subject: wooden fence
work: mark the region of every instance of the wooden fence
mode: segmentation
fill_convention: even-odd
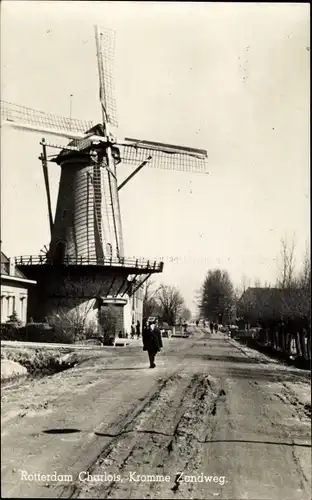
[[[311,330],[304,328],[293,331],[288,331],[284,329],[271,329],[267,328],[262,330],[256,335],[255,340],[262,345],[270,347],[274,350],[280,352],[288,357],[292,356],[299,357],[306,361],[311,361]]]
[[[263,347],[287,359],[300,359],[307,364],[311,362],[311,330],[309,325],[303,326],[289,325],[277,326],[269,326],[258,329],[243,330],[234,333],[234,337],[238,339],[245,339],[250,344]]]

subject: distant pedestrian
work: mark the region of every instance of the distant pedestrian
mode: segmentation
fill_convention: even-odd
[[[200,326],[199,325],[199,320],[196,320],[196,327]]]
[[[135,327],[133,323],[132,322],[131,329],[131,339],[134,339],[135,331]]]
[[[136,324],[136,330],[137,338],[141,337],[140,336],[140,321],[138,320]]]
[[[150,364],[150,368],[156,368],[155,359],[156,356],[163,346],[162,341],[161,334],[160,330],[158,326],[158,322],[154,323],[156,324],[148,325],[147,323],[143,329],[142,337],[143,341],[143,350],[148,352],[149,360]]]

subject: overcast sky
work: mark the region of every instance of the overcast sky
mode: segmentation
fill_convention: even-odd
[[[309,4],[195,3],[129,2],[3,1],[1,21],[1,99],[68,117],[72,93],[72,117],[83,119],[100,120],[98,83],[93,25],[100,24],[117,30],[116,63],[116,89],[120,135],[197,147],[208,150],[209,175],[175,172],[146,168],[120,192],[126,256],[164,257],[165,267],[160,281],[178,286],[192,309],[196,291],[200,286],[208,269],[219,267],[228,270],[235,284],[244,276],[274,283],[277,270],[276,257],[279,252],[281,237],[296,235],[298,264],[310,232],[309,139],[310,79]],[[1,151],[2,168],[1,235],[3,250],[9,255],[38,254],[43,245],[49,243],[49,225],[41,164],[39,160],[41,134],[2,128]],[[50,165],[53,203],[55,207],[59,178],[59,167]],[[128,174],[131,168],[119,165],[120,180]]]

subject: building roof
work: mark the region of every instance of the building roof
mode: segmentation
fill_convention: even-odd
[[[292,317],[308,317],[310,314],[310,302],[309,291],[301,288],[288,288],[290,289],[275,288],[249,287],[242,295],[239,301],[238,306],[238,314],[244,314],[248,316],[260,319],[268,319]]]
[[[4,254],[5,253],[1,251],[1,264],[4,263],[9,263],[9,258]]]
[[[1,250],[1,275],[10,276],[10,260]],[[14,267],[14,273],[12,276],[16,278],[20,278],[25,279],[26,277],[15,265]]]

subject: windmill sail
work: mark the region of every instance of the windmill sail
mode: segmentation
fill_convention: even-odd
[[[1,111],[1,117],[4,122],[7,122],[14,126],[28,129],[48,132],[67,137],[83,137],[86,131],[93,127],[94,123],[90,121],[79,120],[40,111],[27,107],[4,101],[0,101]]]
[[[152,158],[148,165],[152,167],[172,170],[189,171],[196,173],[207,173],[207,151],[199,149],[154,142],[150,141],[142,141],[135,139],[126,139],[120,142],[120,157],[123,162],[135,165],[144,161],[147,157],[151,156]]]
[[[115,46],[115,32],[106,28],[101,28],[95,25],[95,33],[97,53],[99,80],[99,90],[100,100],[103,112],[103,121],[115,127],[118,126],[117,118],[114,79],[114,68]]]
[[[119,202],[116,169],[116,162],[112,154],[111,144],[107,144],[105,150],[105,154],[99,158],[102,168],[101,173],[102,177],[101,190],[103,230],[103,243],[105,250],[109,249],[114,256],[120,257],[124,257],[121,217]],[[95,35],[97,54],[99,82],[99,93],[102,110],[103,126],[104,135],[108,138],[109,132],[108,125],[118,127],[117,119],[113,69],[113,65],[115,53],[115,32],[111,30],[106,29],[95,26]]]
[[[74,139],[67,147],[74,151],[83,150],[92,146],[92,141],[94,136],[88,138],[95,129],[100,129],[91,121],[78,120],[40,111],[27,107],[0,100],[1,108],[0,106],[2,120],[14,126],[45,132],[67,137]],[[152,156],[152,161],[147,165],[151,167],[176,170],[189,171],[201,173],[207,171],[207,152],[199,149],[176,146],[160,143],[127,138],[116,143],[120,149],[120,159],[125,163],[136,165],[143,162],[148,156]],[[103,137],[103,131],[97,133],[99,142]],[[115,125],[117,120],[111,120]]]

